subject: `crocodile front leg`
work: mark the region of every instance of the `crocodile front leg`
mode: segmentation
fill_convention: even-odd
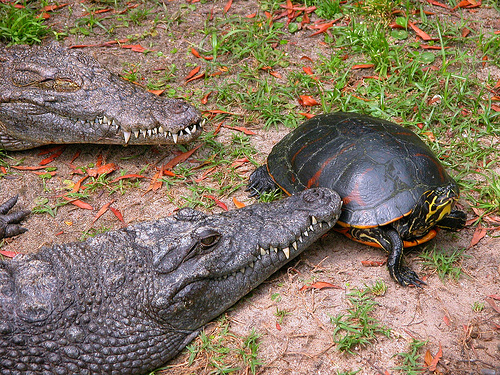
[[[9,214],[8,213],[13,207],[17,203],[18,195],[4,202],[0,207],[0,239],[7,237],[11,237],[23,233],[28,230],[20,226],[19,222],[26,218],[31,212],[27,210],[23,210],[14,212]]]

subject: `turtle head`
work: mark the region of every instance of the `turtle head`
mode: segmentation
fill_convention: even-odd
[[[449,215],[458,199],[459,193],[458,186],[454,180],[450,184],[433,188],[424,192],[409,216],[404,220],[405,224],[406,230],[410,237],[419,237],[423,236],[432,228],[445,217]]]
[[[458,199],[459,192],[458,191],[458,187],[453,180],[453,183],[430,190],[424,193],[425,200],[423,202],[425,218],[425,222],[433,225],[441,220],[450,213]]]

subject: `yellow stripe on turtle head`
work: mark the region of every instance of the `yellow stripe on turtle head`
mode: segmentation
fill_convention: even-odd
[[[452,209],[456,200],[456,197],[452,196],[451,191],[447,195],[447,197],[443,199],[443,197],[439,195],[436,195],[434,191],[427,192],[428,198],[432,198],[427,201],[429,205],[427,214],[426,215],[425,222],[438,222],[451,212]]]

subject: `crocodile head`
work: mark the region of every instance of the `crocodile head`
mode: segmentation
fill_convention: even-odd
[[[191,105],[182,100],[159,97],[130,82],[124,80],[105,69],[92,57],[77,50],[70,50],[55,44],[43,47],[29,47],[19,46],[8,48],[0,48],[0,149],[19,150],[55,143],[92,143],[132,145],[186,143],[197,137],[201,133],[203,124],[200,112]]]
[[[148,239],[162,237],[161,243],[153,256],[153,267],[156,273],[153,300],[149,303],[159,321],[176,330],[194,331],[219,315],[289,261],[298,255],[334,225],[340,213],[341,202],[337,193],[325,188],[307,190],[277,202],[256,204],[217,215],[208,216],[198,211],[186,208],[177,212],[174,217],[176,232],[150,233],[151,227],[135,229],[138,241],[147,244]]]

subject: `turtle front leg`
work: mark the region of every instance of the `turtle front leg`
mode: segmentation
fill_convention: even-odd
[[[458,210],[453,210],[436,224],[437,227],[450,231],[458,231],[464,228],[466,224],[467,216],[465,212]]]
[[[346,235],[357,241],[374,246],[378,245],[382,248],[389,254],[388,259],[388,269],[391,277],[401,285],[403,286],[407,286],[411,284],[419,287],[426,284],[411,268],[403,265],[403,242],[398,232],[390,226],[384,226],[364,229],[351,227]]]
[[[249,183],[246,190],[250,192],[250,197],[256,196],[256,195],[260,196],[263,192],[268,192],[279,189],[279,187],[273,180],[269,174],[266,164],[258,168],[251,174],[249,179]]]
[[[389,253],[388,260],[388,266],[389,272],[392,278],[397,281],[400,285],[405,286],[412,284],[418,287],[427,284],[419,278],[418,274],[408,267],[403,265],[403,242],[398,232],[392,228],[388,228],[384,230],[379,231],[383,233],[382,238],[383,238],[380,244],[385,243],[384,249]]]
[[[8,213],[13,207],[17,203],[18,195],[4,202],[0,207],[0,239],[7,237],[11,237],[23,233],[27,231],[27,229],[22,227],[19,222],[26,218],[31,212],[24,210],[19,211],[8,214]]]

